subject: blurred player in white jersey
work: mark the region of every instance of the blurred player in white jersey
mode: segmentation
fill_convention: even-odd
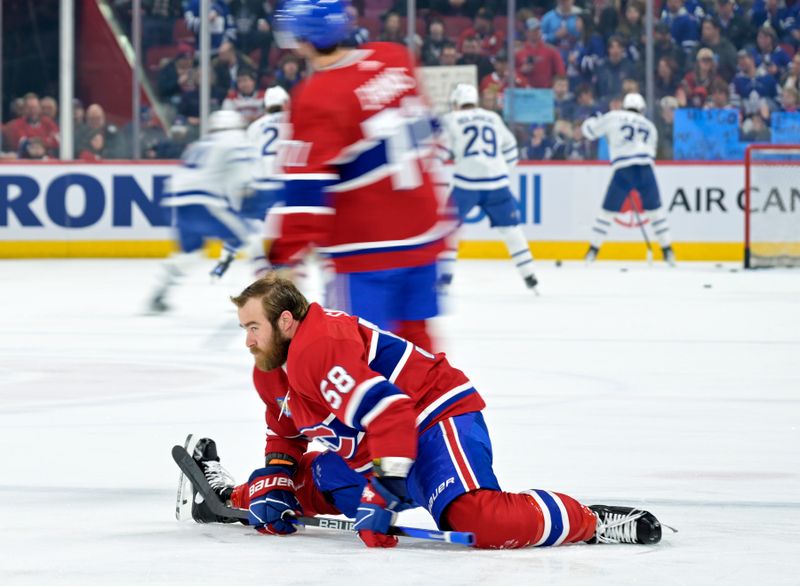
[[[462,83],[457,85],[451,96],[453,111],[444,116],[440,148],[445,152],[443,158],[454,159],[455,165],[451,205],[456,207],[460,224],[475,206],[479,206],[489,218],[491,227],[499,231],[526,286],[532,290],[538,283],[533,270],[533,259],[528,243],[521,226],[518,208],[509,188],[509,168],[518,162],[518,149],[516,140],[501,118],[495,113],[478,107],[478,91],[474,86]],[[439,283],[445,286],[451,283],[457,252],[458,239],[453,237],[450,246],[441,257]]]
[[[162,202],[164,206],[175,207],[175,224],[178,234],[179,252],[173,254],[164,262],[161,275],[150,300],[149,307],[151,312],[160,313],[168,310],[167,293],[188,271],[202,262],[202,248],[207,238],[218,238],[231,247],[238,247],[250,237],[251,228],[240,213],[242,202],[249,194],[255,157],[244,130],[244,119],[236,111],[223,111],[213,112],[209,119],[209,133],[191,145],[184,154],[182,167],[170,180],[166,195]]]
[[[644,98],[639,93],[629,93],[623,99],[623,110],[611,111],[601,116],[587,119],[581,128],[584,135],[594,141],[605,135],[608,139],[612,168],[614,172],[603,203],[601,212],[596,219],[592,231],[589,249],[585,256],[587,262],[594,262],[616,214],[620,212],[625,201],[634,189],[640,194],[644,215],[649,221],[662,249],[664,260],[674,267],[675,256],[671,246],[671,237],[666,214],[662,206],[653,167],[657,142],[657,129],[643,114],[646,106]],[[637,201],[631,197],[631,205],[639,212]]]
[[[256,160],[253,168],[252,195],[242,202],[241,215],[253,223],[253,235],[245,246],[248,257],[253,261],[256,277],[265,274],[271,267],[266,257],[267,242],[276,236],[276,230],[264,226],[268,210],[282,199],[283,183],[277,179],[276,157],[279,143],[286,138],[288,131],[288,122],[286,110],[290,99],[288,93],[278,85],[266,90],[264,97],[264,104],[267,113],[250,124],[247,130],[248,140],[255,150]],[[222,277],[236,256],[238,250],[226,244],[222,257],[212,272],[213,276]]]

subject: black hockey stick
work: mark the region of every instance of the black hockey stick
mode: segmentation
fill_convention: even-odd
[[[653,253],[652,246],[639,213],[638,207],[632,192],[629,196],[634,214],[636,220],[641,230],[647,249],[646,255],[647,263],[651,266],[653,259]]]
[[[175,445],[172,449],[172,456],[176,463],[204,499],[209,508],[215,515],[244,520],[248,520],[248,510],[229,507],[222,502],[218,496],[210,486],[202,471],[196,462],[183,446]],[[424,539],[470,546],[475,544],[474,534],[470,532],[444,531],[406,527],[392,526],[387,534],[391,535]],[[304,517],[297,517],[297,522],[304,525],[351,533],[354,532],[354,521],[347,519],[339,519],[327,517]]]

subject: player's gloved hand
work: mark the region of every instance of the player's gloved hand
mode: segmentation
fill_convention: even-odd
[[[413,503],[407,494],[405,477],[380,477],[375,476],[365,487],[362,493],[361,500],[357,510],[355,527],[362,541],[369,547],[377,547],[390,548],[395,546],[398,540],[396,536],[387,535],[389,528],[395,521],[398,512],[413,507]]]
[[[293,518],[302,515],[302,509],[295,495],[295,489],[290,473],[290,469],[284,466],[273,465],[255,470],[251,475],[248,483],[249,489],[249,510],[248,520],[250,525],[260,532],[266,534],[277,534],[284,535],[293,533],[297,530]]]

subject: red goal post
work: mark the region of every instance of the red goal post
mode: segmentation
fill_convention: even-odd
[[[800,267],[800,144],[755,144],[747,147],[745,154],[744,217],[744,268]]]

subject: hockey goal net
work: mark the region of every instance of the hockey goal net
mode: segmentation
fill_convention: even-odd
[[[747,148],[745,158],[745,237],[744,268],[800,267],[800,145],[752,145]]]

